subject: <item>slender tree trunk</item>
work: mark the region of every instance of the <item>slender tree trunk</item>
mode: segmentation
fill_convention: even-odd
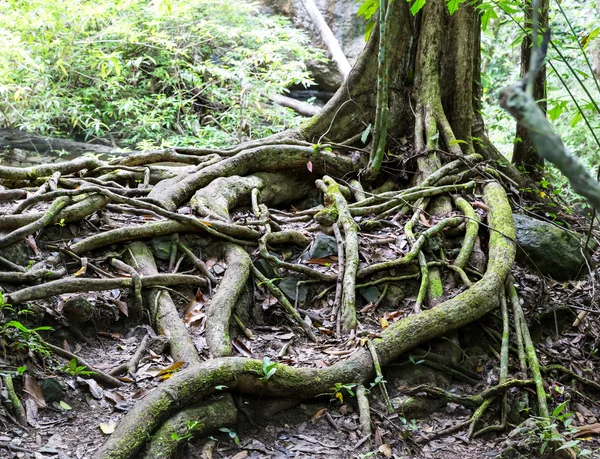
[[[522,166],[530,175],[535,180],[539,179],[543,173],[544,160],[536,154],[534,147],[525,129],[521,125],[517,125],[516,136],[514,145],[512,162],[517,166]],[[546,112],[547,107],[546,100],[546,66],[542,65],[534,84],[533,96],[542,110]],[[529,69],[531,57],[532,42],[531,35],[527,34],[524,38],[521,47],[521,77],[525,76]],[[545,30],[548,26],[548,0],[540,0],[540,29]],[[531,18],[531,4],[529,1],[527,11],[527,16]],[[531,28],[531,23],[529,19],[525,23],[525,28]]]

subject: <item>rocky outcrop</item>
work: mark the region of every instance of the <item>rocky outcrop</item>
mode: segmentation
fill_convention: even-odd
[[[514,214],[517,239],[519,245],[517,257],[521,261],[539,270],[542,274],[547,275],[557,280],[565,280],[574,279],[586,272],[583,248],[585,241],[585,236],[570,232],[555,225],[522,215]]]
[[[357,60],[365,45],[364,35],[366,26],[363,18],[356,15],[360,5],[353,0],[315,0],[316,4],[340,45],[351,65]],[[269,12],[289,17],[296,27],[306,30],[311,36],[313,44],[326,50],[303,5],[300,0],[260,0],[260,2],[268,8]],[[307,63],[312,72],[316,82],[322,90],[335,91],[341,84],[343,80],[335,64],[331,62],[324,63],[315,61]]]

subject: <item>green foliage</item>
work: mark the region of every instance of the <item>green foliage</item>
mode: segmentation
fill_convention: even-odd
[[[540,429],[538,434],[541,441],[540,454],[543,455],[546,450],[550,448],[554,451],[570,449],[574,452],[577,458],[591,457],[593,451],[586,449],[580,449],[580,439],[566,440],[563,434],[571,434],[579,432],[571,426],[574,414],[566,411],[568,400],[556,406],[549,419],[545,418],[537,418],[537,424]],[[563,429],[564,433],[559,432],[559,428]]]
[[[295,125],[296,117],[288,110],[268,103],[268,96],[284,91],[288,85],[311,83],[304,61],[308,59],[322,59],[322,54],[308,46],[307,37],[282,19],[259,14],[255,5],[242,2],[226,2],[214,0],[193,0],[175,3],[170,0],[128,1],[113,0],[57,2],[46,0],[3,0],[0,18],[0,40],[5,44],[0,51],[0,111],[4,127],[17,127],[48,134],[85,138],[112,137],[132,147],[143,140],[147,145],[168,144],[218,145],[229,144],[240,137],[258,137]]]
[[[29,329],[20,322],[15,320],[11,320],[2,326],[0,330],[0,335],[6,335],[11,341],[15,342],[17,349],[26,349],[31,352],[36,352],[44,356],[50,355],[50,352],[40,339],[38,332],[41,331],[49,331],[54,329],[48,326],[43,326],[32,329]]]
[[[332,400],[338,399],[342,404],[344,400],[344,391],[351,397],[355,397],[355,394],[353,390],[356,386],[356,383],[347,383],[349,384],[336,383],[331,389]]]
[[[547,96],[546,100],[548,117],[567,147],[580,158],[589,170],[600,161],[600,151],[592,132],[600,132],[600,116],[594,102],[600,100],[593,74],[589,69],[582,49],[588,56],[588,61],[592,60],[590,54],[594,48],[588,45],[594,40],[598,41],[598,27],[600,23],[593,4],[564,0],[561,5],[566,17],[561,12],[556,3],[551,1],[549,21],[552,27],[552,40],[564,59],[551,47],[548,54],[549,62],[547,66]],[[518,0],[484,0],[476,6],[482,13],[482,77],[481,81],[484,100],[483,112],[490,139],[506,157],[511,158],[515,139],[515,122],[509,114],[498,107],[497,94],[500,88],[519,80],[521,43],[525,34],[525,16],[522,2]],[[544,175],[567,201],[578,200],[563,175],[549,164]]]
[[[228,434],[231,439],[233,439],[236,445],[239,446],[241,442],[236,432],[227,428],[222,427],[224,428],[219,428],[219,431],[223,432]]]
[[[75,358],[70,360],[68,365],[63,368],[63,371],[73,377],[80,376],[87,376],[97,374],[94,371],[86,370],[87,366],[78,366]]]
[[[279,365],[275,362],[271,362],[269,357],[264,357],[262,363],[262,365],[263,377],[260,378],[261,382],[262,382],[266,383],[277,371],[277,365]]]

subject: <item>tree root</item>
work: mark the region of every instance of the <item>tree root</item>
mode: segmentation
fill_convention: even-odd
[[[252,262],[249,256],[243,248],[237,245],[228,243],[223,246],[224,257],[227,267],[223,278],[219,284],[217,293],[212,298],[208,307],[206,333],[207,342],[212,356],[217,357],[228,356],[232,354],[232,348],[229,331],[231,316],[236,303],[246,288]]]
[[[345,249],[345,257],[341,309],[341,323],[343,331],[349,331],[355,329],[357,325],[356,311],[355,307],[356,297],[355,286],[359,260],[358,241],[358,228],[356,223],[350,213],[345,199],[340,192],[338,184],[330,177],[325,176],[322,181],[317,181],[317,185],[321,190],[325,192],[334,205],[337,210],[338,216],[338,224],[340,222],[344,231],[345,239],[344,243]]]
[[[5,295],[7,303],[15,305],[29,301],[43,299],[62,294],[70,293],[111,290],[117,288],[130,288],[134,286],[134,281],[130,278],[117,278],[107,279],[85,278],[68,277],[25,288]],[[186,285],[207,286],[206,280],[193,275],[171,274],[157,274],[141,277],[142,288],[146,288],[154,286]]]
[[[198,406],[185,409],[179,412],[166,421],[153,436],[143,457],[147,459],[164,458],[176,458],[191,437],[202,438],[217,432],[219,428],[230,426],[235,424],[237,417],[237,411],[230,393],[225,393],[215,399],[201,402]]]
[[[43,228],[52,222],[52,221],[60,211],[70,203],[70,198],[63,197],[57,199],[38,220],[20,228],[4,236],[0,236],[0,248],[4,248],[24,239],[28,236]]]
[[[300,398],[310,398],[327,392],[338,382],[364,383],[373,375],[372,361],[368,351],[361,349],[345,360],[324,369],[294,368],[279,364],[275,373],[268,380],[263,378],[263,361],[233,357],[212,360],[195,365],[175,375],[149,394],[124,417],[117,430],[94,455],[95,459],[122,458],[133,458],[141,448],[149,435],[167,419],[181,408],[189,405],[213,393],[216,386],[226,385],[231,390],[249,393],[277,396],[293,395]],[[405,318],[393,324],[384,331],[381,339],[374,340],[373,344],[382,365],[389,364],[406,351],[441,334],[462,327],[498,306],[500,292],[514,260],[515,252],[514,239],[514,224],[510,207],[502,187],[496,183],[488,183],[484,189],[484,197],[490,209],[488,216],[490,228],[501,228],[503,232],[491,231],[490,235],[488,268],[482,279],[466,291],[432,309]]]
[[[199,356],[187,330],[169,294],[163,290],[151,289],[146,293],[147,305],[154,328],[162,333],[168,331],[167,335],[171,354],[176,361],[181,361],[192,365],[200,362]],[[128,264],[134,267],[142,276],[142,285],[144,285],[144,280],[154,276],[157,270],[153,255],[149,248],[141,242],[133,242],[127,246],[128,257]],[[189,276],[201,281],[206,286],[206,281],[195,276]],[[168,276],[182,276],[172,274]],[[167,285],[163,283],[155,285]]]
[[[272,281],[266,278],[257,268],[252,265],[251,267],[252,273],[259,281],[260,283],[265,285],[271,293],[281,304],[293,323],[302,329],[311,341],[315,342],[318,341],[310,326],[305,322],[302,319],[296,310],[287,299],[280,289],[275,286]]]
[[[207,186],[197,191],[191,201],[192,206],[198,215],[203,215],[229,221],[229,210],[249,201],[250,194],[254,188],[260,191],[262,201],[270,205],[275,205],[292,202],[305,196],[310,190],[307,180],[299,180],[298,174],[280,173],[257,173],[244,177],[234,176],[217,178]]]
[[[337,155],[327,151],[311,147],[279,144],[245,149],[233,156],[194,173],[182,175],[172,179],[163,180],[153,188],[147,198],[173,212],[182,203],[191,197],[196,190],[208,185],[215,179],[237,175],[242,176],[255,171],[265,171],[292,170],[296,168],[305,168],[308,161],[313,164],[315,172],[327,172],[342,175],[348,172],[358,170],[359,164],[354,164],[351,158]]]
[[[8,399],[10,402],[12,410],[16,419],[21,426],[27,426],[27,418],[23,406],[14,389],[13,383],[11,375],[5,375],[3,378],[5,387],[8,394]]]

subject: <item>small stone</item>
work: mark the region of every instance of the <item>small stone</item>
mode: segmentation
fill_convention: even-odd
[[[308,259],[315,259],[324,258],[333,255],[337,255],[338,250],[337,245],[336,239],[334,237],[323,234],[319,234],[315,239],[308,253]]]

